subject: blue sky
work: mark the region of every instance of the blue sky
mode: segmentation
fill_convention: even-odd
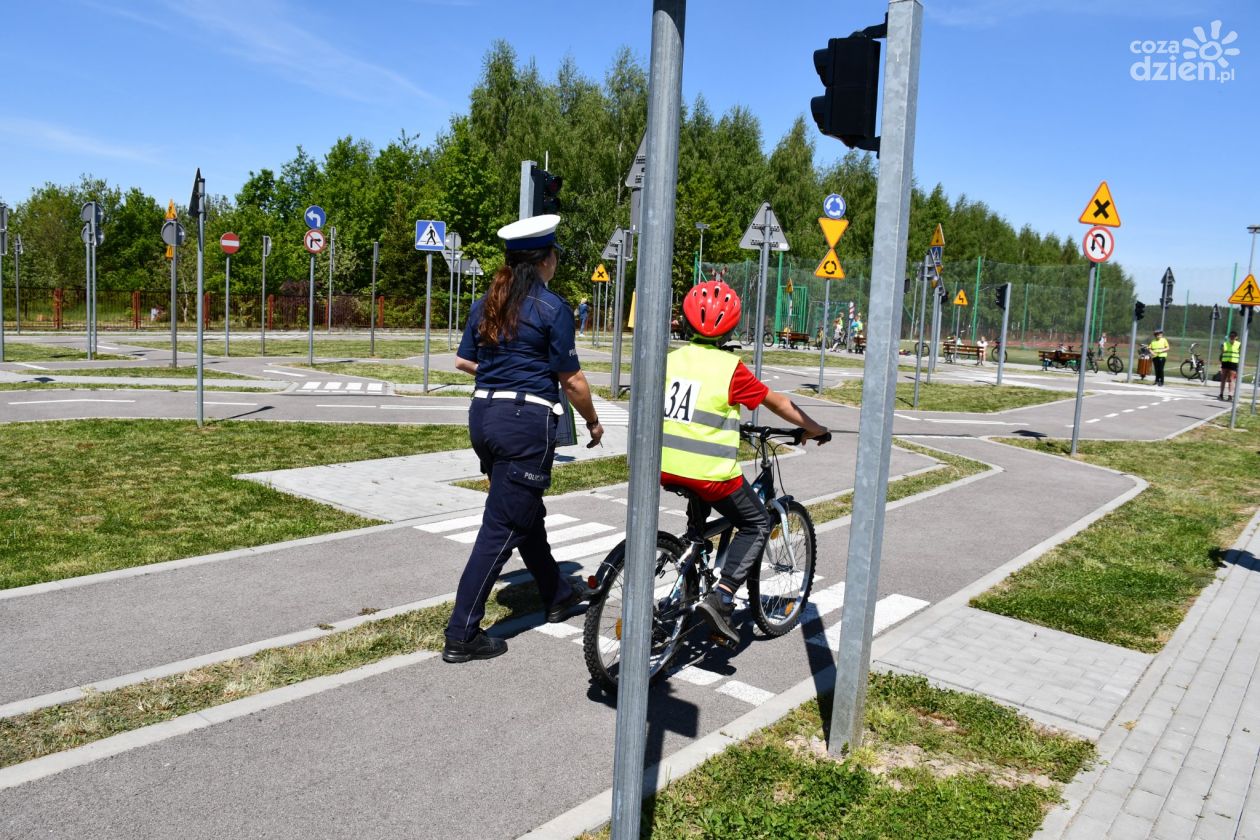
[[[200,165],[212,191],[234,194],[251,170],[280,167],[300,144],[317,157],[347,133],[383,145],[404,129],[428,143],[466,103],[489,43],[503,37],[550,76],[567,53],[590,76],[601,80],[615,48],[626,44],[646,64],[650,46],[650,3],[481,0],[382,0],[361,4],[315,0],[221,0],[212,4],[153,0],[45,0],[6,3],[0,46],[7,82],[0,104],[0,199],[15,204],[45,180],[68,184],[85,171],[123,186],[137,185],[158,199],[186,201],[194,169]],[[1228,294],[1235,261],[1245,273],[1250,241],[1246,226],[1260,223],[1260,7],[1254,0],[926,0],[915,173],[919,183],[984,201],[1012,223],[1079,238],[1085,229],[1076,219],[1100,179],[1108,179],[1124,224],[1117,234],[1116,259],[1135,273],[1140,296],[1154,300],[1165,265],[1178,275],[1177,297],[1210,303]],[[715,113],[743,104],[760,118],[769,149],[820,90],[811,54],[827,40],[878,21],[887,5],[875,0],[805,0],[776,4],[743,0],[692,0],[688,9],[683,90],[688,102],[702,91]],[[1232,39],[1228,81],[1134,80],[1132,44],[1168,42],[1196,41],[1195,26],[1211,41]],[[818,159],[830,160],[844,151],[836,141],[818,136]]]

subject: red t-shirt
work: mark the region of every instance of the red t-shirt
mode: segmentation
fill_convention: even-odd
[[[741,360],[734,370],[728,390],[728,404],[739,405],[750,410],[757,408],[769,393],[769,387],[756,378]],[[700,480],[661,472],[661,484],[671,484],[684,486],[690,489],[706,502],[713,502],[725,498],[740,488],[744,480],[742,475],[723,481]]]

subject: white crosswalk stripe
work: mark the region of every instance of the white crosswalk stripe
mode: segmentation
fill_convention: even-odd
[[[362,393],[367,392],[380,394],[385,392],[385,384],[380,382],[340,381],[329,381],[309,380],[301,384],[299,390],[305,392],[339,392],[344,393],[353,392]]]
[[[605,427],[616,426],[628,426],[629,420],[629,413],[624,407],[609,401],[598,398],[593,398],[598,416],[601,422]]]

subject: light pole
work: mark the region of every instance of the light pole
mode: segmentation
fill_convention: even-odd
[[[703,275],[703,270],[702,266],[703,260],[703,244],[704,232],[711,226],[703,222],[698,222],[694,224],[699,233],[699,254],[697,262],[697,271],[695,281],[697,284]]]
[[[1249,225],[1247,231],[1251,234],[1252,238],[1248,267],[1248,276],[1253,276],[1253,270],[1256,236],[1260,231],[1260,225]],[[1260,385],[1257,380],[1260,379],[1260,353],[1258,353],[1257,373],[1253,377],[1253,391],[1250,406],[1250,415],[1256,415],[1256,393]],[[1234,397],[1236,403],[1241,388],[1243,372],[1240,367],[1238,381],[1235,386]],[[1208,348],[1210,358],[1211,347]]]

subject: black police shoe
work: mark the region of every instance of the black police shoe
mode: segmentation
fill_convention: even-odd
[[[736,645],[740,639],[739,635],[731,623],[734,606],[733,602],[724,604],[716,588],[708,594],[696,607],[696,612],[731,646]]]
[[[575,579],[569,579],[569,583],[571,590],[569,597],[559,603],[552,606],[547,610],[546,619],[547,623],[559,623],[566,619],[572,609],[583,602],[588,601],[594,596],[595,590],[591,589],[585,582]]]
[[[479,631],[473,639],[465,642],[459,642],[447,639],[442,654],[442,659],[449,663],[463,663],[472,660],[494,658],[507,652],[508,646],[505,640],[488,636],[484,631]]]

